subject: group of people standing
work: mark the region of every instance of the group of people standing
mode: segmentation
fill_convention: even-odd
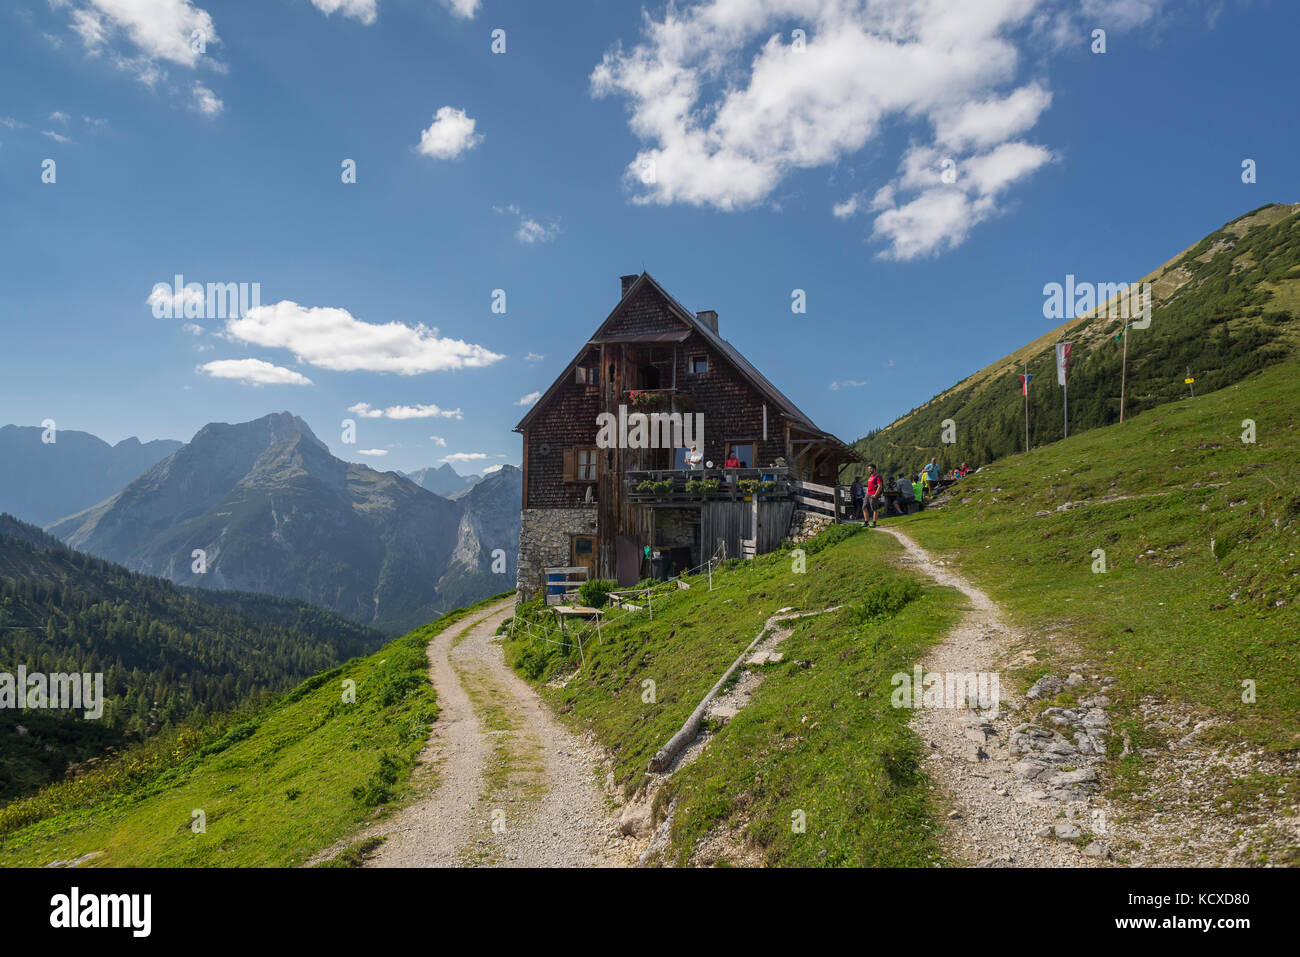
[[[898,515],[907,514],[913,502],[921,502],[945,479],[935,457],[914,478],[905,474],[898,475],[891,485],[896,494],[888,500],[889,507]],[[853,517],[860,517],[868,527],[876,527],[882,503],[886,498],[886,478],[877,472],[875,464],[870,464],[865,484],[860,477],[855,477],[850,489]],[[964,461],[959,468],[950,471],[946,480],[960,479],[973,471]]]

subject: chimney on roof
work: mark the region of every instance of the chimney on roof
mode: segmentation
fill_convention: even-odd
[[[716,334],[718,333],[718,313],[713,310],[706,310],[697,312],[697,318],[700,322],[708,327]]]
[[[639,279],[639,275],[629,275],[621,276],[621,298],[626,296],[633,284]]]

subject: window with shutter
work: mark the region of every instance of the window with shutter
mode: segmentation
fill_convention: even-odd
[[[571,482],[575,481],[575,450],[571,449],[565,449],[563,453],[562,482]]]

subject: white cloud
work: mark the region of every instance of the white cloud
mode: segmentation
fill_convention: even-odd
[[[430,435],[429,438],[432,441],[437,445],[441,447],[446,447],[447,443],[445,438],[438,436],[434,435]]]
[[[109,123],[107,119],[101,118],[95,118],[83,115],[83,121],[92,133],[102,132],[108,129]]]
[[[561,232],[558,224],[543,225],[537,221],[530,218],[523,218],[520,223],[515,235],[520,242],[527,244],[552,241]]]
[[[829,389],[836,391],[842,388],[847,388],[862,387],[868,385],[868,380],[855,380],[848,379],[830,382]]]
[[[956,148],[982,148],[1001,143],[1032,128],[1041,114],[1051,104],[1052,94],[1037,83],[1031,83],[1016,90],[1005,97],[971,101],[938,113],[935,118],[935,135],[938,143]]]
[[[530,406],[538,400],[541,396],[541,392],[538,391],[527,394],[514,403],[517,406]]]
[[[365,418],[385,418],[397,420],[432,418],[463,419],[463,413],[459,408],[449,410],[443,409],[434,404],[411,406],[404,405],[392,406],[385,409],[372,408],[368,403],[357,403],[346,410]]]
[[[1002,192],[1032,174],[1052,157],[1048,149],[1021,141],[1051,103],[1051,93],[1041,80],[1019,81],[1025,43],[1033,42],[1040,21],[1066,17],[1058,0],[898,0],[890,3],[855,0],[704,0],[688,7],[669,5],[657,14],[645,14],[642,38],[633,46],[611,48],[590,75],[593,94],[626,99],[631,130],[644,144],[624,173],[635,203],[706,205],[728,211],[772,201],[781,182],[796,170],[832,165],[858,152],[901,123],[919,125],[940,156],[966,171],[966,181],[937,193],[902,176],[883,190],[861,190],[832,204],[832,215],[844,219],[875,208],[875,237],[889,243],[888,258],[914,258],[959,244],[975,224],[999,212]],[[1118,29],[1134,24],[1160,5],[1158,0],[1085,0],[1085,7],[1108,8]],[[807,32],[804,50],[790,41],[794,26]]]
[[[545,356],[544,355],[531,352],[528,352],[525,357],[525,361],[532,362],[538,362],[544,360]]]
[[[860,205],[860,194],[854,194],[844,201],[835,203],[832,208],[832,214],[837,218],[847,218],[851,217],[857,213]]]
[[[388,450],[384,449],[369,449],[365,450],[358,450],[358,455],[373,456],[384,456],[388,454]]]
[[[147,61],[160,60],[188,68],[195,68],[203,55],[192,40],[196,32],[202,37],[204,46],[219,42],[211,16],[188,0],[87,0],[84,4],[73,9],[71,26],[91,52],[98,53],[114,41],[121,40],[137,51],[136,59],[119,54],[115,59],[116,64],[125,68],[139,68]]]
[[[50,114],[48,118],[49,120],[57,122],[66,127],[70,118],[67,113],[60,111],[55,111]]]
[[[176,295],[172,286],[165,283],[156,283],[145,303],[158,313],[175,316],[183,316],[186,304],[196,305],[202,310],[205,306],[205,298],[204,291],[196,285],[188,285],[182,288],[180,295]]]
[[[1025,178],[1054,158],[1046,148],[1014,140],[953,164],[951,171],[955,178],[951,183],[944,182],[944,162],[949,160],[930,147],[913,147],[904,156],[898,181],[878,193],[872,205],[877,213],[872,236],[889,244],[880,256],[903,261],[934,255],[964,243],[972,227],[999,213],[998,196],[1007,188]],[[900,203],[896,193],[907,192],[911,197]]]
[[[26,124],[11,117],[5,116],[0,118],[0,125],[10,129],[26,128]]]
[[[227,320],[226,331],[229,337],[257,346],[290,349],[299,360],[321,368],[337,371],[393,372],[404,375],[487,366],[505,357],[481,346],[460,340],[440,337],[437,329],[420,324],[412,328],[398,322],[375,324],[356,319],[345,309],[329,307],[306,307],[287,300],[271,305],[251,308],[244,317]]]
[[[206,115],[215,115],[221,113],[224,108],[224,102],[202,83],[195,81],[192,86],[193,108]]]
[[[515,233],[516,239],[525,244],[532,244],[540,242],[550,242],[558,236],[562,230],[558,220],[553,220],[548,224],[543,224],[537,220],[524,214],[520,208],[512,203],[505,206],[493,206],[493,211],[500,215],[510,215],[518,217],[518,225]]]
[[[196,336],[202,335],[204,330],[197,324],[190,322],[184,322],[181,327],[182,331],[189,333]],[[155,298],[151,294],[151,299]],[[176,297],[170,297],[174,299]]]
[[[132,74],[145,85],[155,87],[167,77],[166,65],[192,70],[203,64],[220,71],[226,69],[211,57],[211,47],[221,42],[209,13],[190,0],[75,0],[50,0],[52,8],[69,11],[69,27],[81,40],[89,55],[103,57],[119,69]],[[197,88],[192,90],[198,100],[198,108],[206,112],[219,112],[221,102],[209,90],[206,97],[199,97]]]
[[[41,134],[61,144],[64,144],[73,142],[71,138],[51,130],[44,130]]]
[[[313,6],[327,15],[340,11],[342,16],[355,19],[366,25],[372,25],[377,20],[377,5],[376,0],[311,0]]]
[[[420,154],[438,159],[452,159],[473,148],[484,138],[475,132],[476,120],[468,116],[464,110],[443,106],[438,109],[430,126],[421,133],[420,142],[416,148]]]
[[[441,0],[444,6],[448,8],[453,15],[466,19],[473,19],[477,12],[480,5],[481,0]]]
[[[219,360],[200,365],[198,370],[216,378],[231,379],[254,385],[311,385],[312,381],[297,372],[257,359],[247,358],[235,360]]]
[[[1162,11],[1164,0],[1083,0],[1081,12],[1085,19],[1093,22],[1095,26],[1120,31],[1143,25],[1156,18]]]
[[[458,462],[467,462],[487,459],[488,455],[484,453],[459,453],[452,453],[438,460],[438,461],[447,463]]]

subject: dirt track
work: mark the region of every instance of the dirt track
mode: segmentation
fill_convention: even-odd
[[[506,667],[499,644],[491,639],[499,624],[511,614],[514,601],[508,600],[439,633],[429,644],[430,679],[438,693],[440,713],[421,759],[434,767],[437,779],[429,791],[371,832],[387,838],[367,865],[394,867],[522,866],[608,866],[623,863],[614,849],[617,829],[597,777],[602,774],[600,755],[561,726],[530,686]]]

